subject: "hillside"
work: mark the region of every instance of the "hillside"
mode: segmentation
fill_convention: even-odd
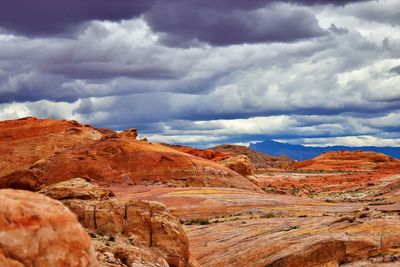
[[[136,129],[132,129],[119,133],[109,130],[102,129],[98,130],[88,125],[83,125],[75,121],[28,118],[27,119],[4,121],[0,123],[0,152],[3,156],[0,166],[0,188],[11,188],[38,189],[44,186],[77,177],[82,177],[106,186],[114,184],[129,186],[137,184],[165,184],[171,186],[214,186],[258,190],[254,185],[241,175],[212,161],[193,156],[161,145],[136,140]]]
[[[243,155],[247,156],[250,160],[252,164],[254,169],[273,168],[284,168],[290,165],[295,161],[286,156],[274,156],[270,155],[260,152],[254,151],[254,150],[244,146],[236,145],[226,144],[210,148],[210,150],[219,152],[230,153],[234,155]]]

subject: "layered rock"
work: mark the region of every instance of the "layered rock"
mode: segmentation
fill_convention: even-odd
[[[64,206],[60,202],[39,194],[23,191],[8,189],[2,189],[0,193],[0,266],[39,266],[43,267],[72,266],[79,267],[88,266],[97,266],[94,251],[89,237],[77,220],[75,215]]]
[[[373,264],[375,259],[380,257],[392,263],[390,266],[398,266],[400,229],[398,219],[372,219],[368,221],[350,219],[341,221],[329,218],[288,219],[282,218],[254,220],[246,223],[234,222],[216,224],[206,227],[190,226],[189,235],[193,250],[199,261],[204,266],[243,266],[243,261],[249,266],[282,266],[286,267],[309,266],[337,266],[362,261],[367,262],[367,266],[378,266]]]
[[[74,121],[47,119],[38,119],[30,117],[24,119],[4,121],[0,121],[0,153],[2,156],[0,163],[0,177],[6,176],[19,170],[24,170],[28,168],[33,164],[44,160],[51,156],[61,153],[76,146],[90,143],[93,141],[101,139],[102,134],[88,125],[84,125]]]
[[[291,168],[295,169],[308,170],[337,171],[375,171],[373,170],[385,171],[400,170],[400,161],[381,153],[362,151],[336,151],[334,152],[330,152],[324,153],[312,159],[297,163],[292,165]]]

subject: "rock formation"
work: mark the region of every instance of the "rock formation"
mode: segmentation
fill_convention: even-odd
[[[87,144],[96,140],[100,140],[102,136],[100,132],[87,125],[83,125],[75,121],[58,120],[50,119],[38,119],[31,117],[23,119],[4,121],[0,121],[0,153],[2,158],[0,162],[0,178],[20,170],[25,170],[35,163],[40,162],[51,156],[58,154],[77,146]]]
[[[253,173],[251,163],[248,157],[244,155],[240,155],[238,156],[230,157],[219,162],[222,165],[238,173],[243,176],[247,176],[255,174]]]
[[[10,187],[37,190],[44,186],[77,177],[93,180],[103,185],[120,184],[126,185],[163,183],[172,186],[208,186],[233,187],[254,190],[260,190],[246,179],[236,173],[213,162],[186,154],[164,146],[138,141],[134,138],[137,130],[129,130],[125,133],[116,134],[109,130],[97,130],[89,126],[82,125],[73,121],[43,120],[29,118],[21,120],[1,122],[0,127],[0,151],[5,157],[0,164],[0,188]]]
[[[400,169],[400,161],[386,155],[374,152],[360,151],[336,151],[334,152],[327,152],[310,160],[303,161],[292,165],[291,168],[295,169],[308,170],[337,171],[365,171],[384,170],[388,171]]]
[[[139,264],[145,262],[146,266],[166,265],[179,267],[196,266],[196,261],[190,256],[188,241],[179,221],[166,208],[163,204],[151,201],[133,200],[125,200],[110,198],[109,190],[103,189],[80,178],[76,178],[61,183],[52,185],[41,190],[42,193],[60,200],[73,212],[77,215],[81,224],[90,231],[95,241],[96,249],[99,253],[98,259],[103,262],[114,263],[118,260],[123,264],[130,266],[134,263]],[[59,193],[65,190],[65,194]],[[109,246],[104,245],[108,241]]]
[[[178,145],[174,145],[162,143],[162,145],[172,148],[179,151],[184,152],[197,157],[218,162],[225,159],[233,156],[233,154],[231,153],[222,152],[211,150],[207,150],[199,149],[188,146]]]
[[[2,189],[0,193],[0,265],[5,267],[10,266],[20,267],[25,266],[55,267],[68,266],[82,267],[97,266],[94,251],[89,237],[77,220],[75,215],[59,202],[42,195],[26,191],[7,189]]]
[[[222,145],[210,148],[210,150],[218,152],[227,153],[236,156],[240,155],[244,155],[248,157],[252,164],[252,169],[257,172],[261,172],[266,169],[273,168],[284,169],[294,163],[295,161],[285,156],[274,156],[259,152],[253,150],[247,147],[238,145],[233,145],[225,144],[227,145]]]

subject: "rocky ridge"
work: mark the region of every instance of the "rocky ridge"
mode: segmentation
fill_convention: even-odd
[[[43,120],[32,118],[13,121],[5,121],[0,123],[0,152],[7,156],[0,164],[0,188],[17,188],[37,190],[47,185],[78,177],[82,177],[106,186],[116,183],[131,186],[137,184],[155,184],[160,183],[172,186],[205,186],[234,187],[252,190],[260,190],[246,179],[231,170],[211,161],[189,155],[161,145],[136,140],[137,131],[132,129],[119,133],[109,130],[97,130],[87,125],[83,125],[73,121]]]

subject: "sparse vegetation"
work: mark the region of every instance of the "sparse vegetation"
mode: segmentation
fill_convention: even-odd
[[[274,218],[277,216],[273,213],[268,213],[261,215],[260,218]]]
[[[201,218],[202,219],[195,219],[181,222],[185,225],[206,225],[210,224],[210,223],[209,219],[205,219]]]

